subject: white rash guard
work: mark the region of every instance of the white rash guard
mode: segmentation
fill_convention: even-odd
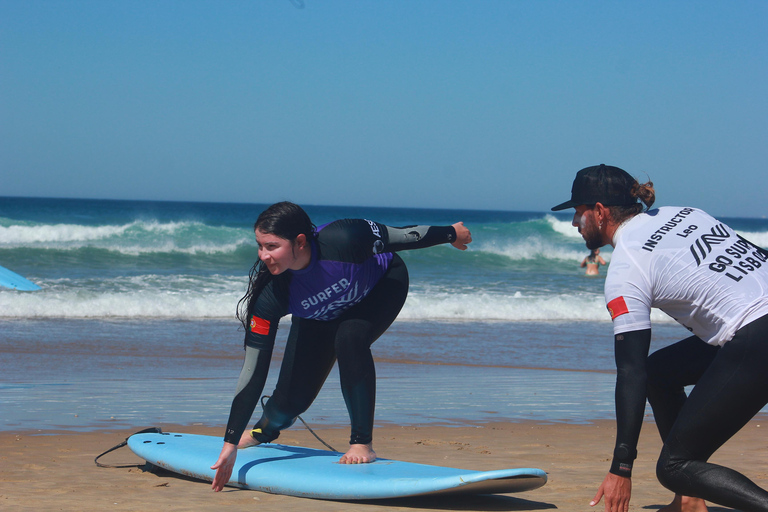
[[[605,283],[605,300],[613,320],[614,334],[651,328],[650,313],[652,307],[659,308],[707,343],[721,346],[730,340],[738,329],[768,313],[768,253],[736,234],[734,230],[700,210],[686,207],[662,207],[635,216],[619,227],[614,236],[614,248]]]

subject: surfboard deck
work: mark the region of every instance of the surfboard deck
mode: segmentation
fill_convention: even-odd
[[[522,468],[487,471],[476,471],[381,459],[372,463],[350,465],[337,463],[342,453],[278,444],[263,444],[238,451],[237,461],[231,478],[227,485],[276,494],[331,500],[363,500],[445,494],[486,494],[523,492],[543,486],[547,480],[547,474],[541,469]],[[139,457],[156,466],[187,476],[212,482],[215,472],[209,468],[218,458],[223,441],[218,437],[178,433],[138,433],[128,438],[128,446]]]
[[[42,289],[39,286],[18,274],[4,267],[0,266],[0,286],[23,291],[34,291]]]

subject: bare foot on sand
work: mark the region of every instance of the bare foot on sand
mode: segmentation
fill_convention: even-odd
[[[372,448],[372,443],[367,444],[351,444],[347,453],[340,458],[339,463],[342,464],[352,464],[369,463],[376,460],[376,455]]]
[[[659,512],[707,512],[707,508],[704,500],[703,499],[684,496],[679,495],[675,495],[673,502],[659,510]]]

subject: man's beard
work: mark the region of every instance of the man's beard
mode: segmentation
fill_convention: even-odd
[[[586,243],[587,248],[591,250],[597,249],[603,246],[602,236],[597,225],[591,217],[582,216],[581,227],[580,232]]]

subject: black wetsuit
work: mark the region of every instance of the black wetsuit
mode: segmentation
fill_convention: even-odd
[[[312,244],[312,260],[308,267],[300,271],[287,271],[273,278],[252,304],[250,328],[245,337],[246,359],[232,406],[225,436],[225,442],[237,444],[263,391],[279,319],[288,313],[292,314],[292,323],[276,388],[267,402],[262,416],[255,426],[254,438],[261,442],[272,441],[311,405],[338,358],[342,391],[351,420],[351,444],[371,443],[375,401],[375,370],[370,346],[394,321],[405,301],[408,290],[408,273],[404,263],[395,251],[421,248],[455,241],[456,233],[453,227],[414,226],[403,228],[394,228],[363,219],[345,219],[320,227]]]

